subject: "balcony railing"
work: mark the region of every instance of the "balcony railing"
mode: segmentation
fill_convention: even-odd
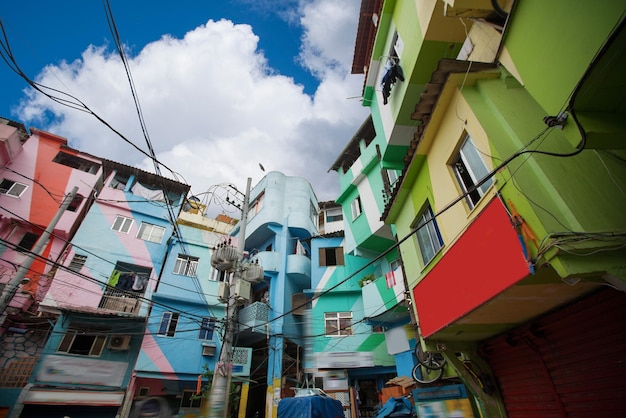
[[[241,330],[248,329],[254,332],[265,333],[264,325],[269,321],[269,306],[261,302],[255,302],[240,310],[238,314],[238,322],[239,320]]]
[[[105,292],[99,306],[101,308],[119,312],[138,314],[141,304],[140,295],[134,296],[136,295],[129,294],[129,292],[112,289]]]

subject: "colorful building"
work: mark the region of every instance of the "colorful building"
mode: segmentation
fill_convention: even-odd
[[[41,354],[51,329],[50,320],[54,321],[56,316],[39,313],[39,305],[51,284],[53,276],[65,259],[69,243],[93,202],[93,198],[102,186],[102,160],[69,147],[65,138],[32,128],[29,133],[22,124],[0,118],[0,292],[7,303],[0,311],[0,413],[7,413],[15,403],[22,389],[27,383],[36,362]],[[44,233],[48,237],[47,241],[38,242]],[[67,210],[60,210],[64,203]]]
[[[263,267],[264,279],[252,285],[243,298],[237,314],[239,330],[236,336],[237,347],[248,347],[252,349],[252,373],[248,381],[242,382],[242,395],[247,397],[247,408],[240,408],[239,416],[253,415],[256,411],[262,415],[265,407],[265,417],[276,417],[279,399],[295,395],[291,388],[297,386],[302,375],[302,360],[305,337],[303,317],[304,290],[311,288],[311,255],[308,239],[317,234],[318,202],[309,182],[299,177],[287,176],[279,172],[270,172],[251,190],[247,225],[245,231],[245,249],[249,258]],[[236,237],[241,232],[238,225],[231,234]]]
[[[101,160],[94,171],[99,178],[94,200],[56,267],[54,277],[44,298],[39,305],[39,312],[58,317],[42,354],[37,361],[28,385],[23,389],[11,416],[25,417],[61,413],[71,416],[111,417],[128,414],[133,394],[127,392],[133,380],[133,369],[142,344],[146,322],[172,237],[181,237],[175,220],[190,186],[111,161]]]
[[[623,268],[626,221],[619,208],[624,205],[624,88],[619,76],[624,70],[623,47],[625,6],[621,1],[605,3],[520,1],[494,2],[432,0],[420,2],[398,1],[363,1],[353,71],[365,73],[364,104],[370,107],[375,134],[384,137],[388,147],[380,146],[381,165],[401,163],[401,174],[382,211],[383,222],[395,227],[406,278],[412,298],[419,340],[423,350],[440,353],[447,362],[442,379],[415,391],[418,409],[447,407],[424,395],[450,383],[463,382],[472,396],[475,416],[510,416],[624,413],[624,364],[619,360],[626,351],[623,338],[626,279]],[[597,375],[588,366],[588,353],[601,353],[607,363],[606,371]]]
[[[143,403],[157,403],[171,414],[183,416],[200,416],[204,389],[214,371],[221,347],[220,331],[224,317],[224,305],[218,301],[218,285],[221,278],[218,271],[211,266],[212,251],[221,243],[227,242],[229,233],[236,222],[222,215],[223,222],[204,216],[205,207],[191,198],[178,218],[178,230],[180,234],[169,239],[167,255],[157,286],[151,298],[153,303],[142,344],[134,369],[133,396],[135,411],[139,414]]]

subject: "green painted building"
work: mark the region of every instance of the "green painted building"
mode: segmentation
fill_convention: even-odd
[[[626,343],[623,338],[625,303],[626,218],[622,209],[626,201],[624,90],[624,2],[431,0],[427,1],[363,1],[352,72],[365,73],[363,104],[370,107],[372,133],[360,135],[358,146],[348,147],[334,168],[340,173],[344,214],[369,183],[384,224],[395,234],[395,243],[385,248],[399,250],[419,343],[424,350],[439,352],[447,362],[441,380],[420,385],[416,393],[417,409],[431,407],[432,399],[419,398],[431,389],[462,382],[472,397],[471,414],[487,416],[541,416],[624,412],[623,402]],[[368,247],[386,229],[354,224],[346,239],[354,237],[354,248]],[[601,353],[607,367],[597,374],[588,365],[590,352]],[[383,177],[389,167],[398,170],[399,179],[388,187]]]

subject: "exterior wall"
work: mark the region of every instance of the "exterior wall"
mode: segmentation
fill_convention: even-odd
[[[52,161],[60,151],[72,155],[76,155],[85,160],[92,162],[98,167],[102,164],[95,158],[78,152],[67,147],[67,140],[45,132],[33,129],[33,133],[21,146],[22,150],[0,171],[0,178],[14,181],[26,185],[26,189],[19,198],[4,194],[0,195],[0,201],[4,210],[0,215],[0,235],[11,244],[17,245],[28,231],[39,234],[46,228],[57,212],[65,195],[71,192],[74,187],[78,188],[78,195],[85,197],[79,207],[74,211],[66,210],[57,223],[49,241],[43,249],[42,255],[51,260],[59,260],[71,237],[91,201],[90,196],[98,187],[102,177],[102,167],[90,174]],[[52,264],[35,260],[27,277],[31,279],[30,283],[22,288],[31,296],[18,293],[9,306],[26,310],[35,301],[42,300],[50,281],[46,274],[52,269]],[[20,265],[28,258],[26,254],[3,244],[0,248],[2,259],[1,283],[8,283]],[[17,129],[6,125],[0,125],[5,130],[11,131]]]
[[[167,249],[167,242],[173,231],[173,227],[169,220],[165,203],[148,199],[133,193],[131,189],[137,180],[140,184],[146,180],[141,177],[130,177],[125,190],[119,190],[112,187],[114,172],[105,180],[105,185],[77,232],[72,242],[72,248],[65,259],[65,264],[69,264],[76,253],[88,257],[78,276],[66,270],[60,270],[43,303],[46,309],[53,310],[57,307],[86,308],[97,308],[107,287],[118,262],[128,263],[150,270],[148,283],[142,294],[142,299],[150,299],[157,283]],[[137,237],[142,221],[165,228],[161,243],[146,241]],[[118,215],[133,219],[128,233],[114,231],[112,227]],[[145,316],[148,311],[148,303],[141,303],[140,315]],[[180,207],[182,197],[180,193],[176,198],[174,207]],[[86,281],[85,276],[92,278]],[[100,254],[107,254],[102,258]]]
[[[464,72],[434,73],[429,86],[436,95],[419,97],[394,89],[388,106],[413,107],[423,126],[416,130],[401,183],[387,212],[386,222],[396,226],[408,283],[411,289],[424,349],[443,352],[450,364],[445,373],[457,373],[480,400],[481,414],[491,416],[504,410],[496,388],[490,395],[480,390],[455,353],[480,364],[479,348],[483,340],[498,335],[508,343],[510,330],[517,325],[539,338],[534,319],[586,296],[603,285],[625,290],[626,277],[623,270],[625,221],[618,209],[626,203],[620,178],[626,178],[622,160],[623,108],[615,98],[623,95],[623,84],[614,78],[624,70],[620,47],[623,42],[623,26],[617,27],[624,14],[624,5],[616,1],[600,5],[558,2],[545,9],[540,1],[517,1],[508,18],[498,56],[502,66],[496,70],[475,71],[470,64]],[[467,132],[489,172],[497,168],[495,182],[472,208],[465,200],[452,166]],[[432,208],[444,247],[424,266],[414,232],[415,222],[427,201]],[[429,70],[432,61],[426,41],[412,61],[404,66]],[[557,115],[565,108],[569,114],[562,127],[551,125],[547,115]],[[422,22],[435,20],[432,10],[417,9],[427,16],[413,16]],[[560,8],[567,10],[555,25],[545,24]],[[595,115],[590,120],[575,117],[578,111]],[[462,8],[466,2],[454,2],[454,8]],[[381,109],[383,125],[389,120]],[[618,37],[607,38],[617,28]],[[488,364],[482,366],[489,377]],[[555,376],[563,370],[550,370]],[[567,402],[564,397],[553,402]]]
[[[220,343],[216,329],[211,340],[199,340],[200,323],[203,317],[214,317],[217,325],[224,316],[225,305],[217,302],[218,282],[210,279],[216,277],[210,263],[212,249],[219,243],[227,241],[225,235],[187,226],[180,226],[183,242],[176,240],[172,243],[159,283],[158,289],[153,295],[152,299],[154,303],[149,319],[141,351],[135,369],[139,376],[170,379],[192,380],[195,384],[198,375],[203,373],[204,364],[213,371],[218,357],[212,356],[202,356],[203,343],[212,343],[216,348],[216,355],[220,353]],[[199,258],[196,273],[193,277],[173,273],[179,253]],[[181,312],[174,337],[157,335],[163,312]]]
[[[246,235],[245,250],[262,265],[265,271],[265,280],[254,287],[263,293],[262,287],[266,285],[269,295],[269,309],[268,327],[252,328],[252,332],[258,333],[260,328],[263,346],[269,344],[267,364],[265,405],[267,417],[276,416],[278,402],[285,392],[284,377],[293,378],[284,367],[283,352],[288,344],[303,345],[301,318],[293,315],[281,315],[292,310],[292,295],[300,293],[311,286],[309,257],[311,249],[305,241],[312,236],[317,235],[318,209],[318,202],[309,182],[302,178],[287,176],[279,172],[270,172],[251,190]],[[254,301],[240,311],[239,315],[247,318],[253,309],[257,310],[259,301],[255,292]],[[230,234],[234,236],[240,236],[240,224]],[[269,333],[267,341],[265,333]]]
[[[511,59],[512,64],[521,78],[520,82],[548,115],[555,115],[560,111],[599,49],[622,17],[624,10],[624,3],[617,1],[611,1],[595,4],[583,1],[570,2],[561,0],[552,2],[547,6],[540,0],[516,2],[512,21],[506,32],[504,47]],[[567,47],[563,45],[562,39],[567,39]],[[552,19],[557,14],[560,19]],[[584,27],[584,31],[577,30]]]
[[[324,356],[331,352],[351,352],[368,353],[372,355],[371,363],[364,367],[385,366],[394,365],[393,357],[389,356],[386,349],[383,333],[372,333],[372,327],[365,322],[365,309],[360,287],[358,282],[361,277],[367,274],[372,274],[375,270],[373,266],[365,267],[369,259],[345,255],[345,264],[336,266],[320,266],[319,249],[324,248],[337,248],[343,246],[343,238],[317,238],[312,241],[312,295],[321,295],[312,302],[310,335],[315,336],[313,344],[309,367],[316,367],[313,359],[320,355]],[[352,312],[353,336],[335,337],[325,336],[324,317],[324,312]],[[360,272],[347,280],[349,273]]]
[[[106,387],[120,389],[128,385],[141,339],[139,334],[143,331],[144,326],[143,321],[134,319],[108,318],[75,312],[66,314],[64,320],[57,322],[31,378],[31,383],[50,385],[60,388],[73,389],[77,383],[86,388],[95,389],[102,389]],[[101,355],[97,356],[81,356],[57,352],[62,340],[70,325],[77,323],[103,328],[102,334],[108,337]],[[123,330],[122,333],[133,336],[128,350],[109,350],[110,338],[121,333],[117,330]],[[50,372],[55,366],[66,371],[57,375]],[[81,364],[82,370],[78,370],[73,364]],[[67,375],[70,380],[65,380],[64,375]]]

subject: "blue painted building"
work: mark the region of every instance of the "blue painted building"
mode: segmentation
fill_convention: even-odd
[[[219,336],[226,306],[217,300],[220,275],[210,264],[212,251],[217,245],[226,241],[235,221],[221,222],[203,216],[204,207],[198,203],[190,202],[179,216],[178,225],[180,236],[172,237],[158,286],[152,296],[153,306],[148,319],[145,336],[135,367],[135,379],[132,392],[135,404],[147,398],[158,399],[174,414],[194,416],[200,412],[201,398],[197,396],[198,377],[202,375],[200,387],[206,385],[210,379],[205,372],[213,372],[220,353],[221,343]]]
[[[265,417],[276,417],[277,405],[280,398],[294,395],[290,388],[296,385],[301,369],[301,361],[304,342],[303,309],[292,310],[304,304],[304,290],[310,288],[311,254],[308,239],[317,234],[318,202],[309,182],[302,178],[287,176],[279,172],[269,172],[250,192],[250,207],[246,229],[245,249],[252,260],[258,260],[265,273],[264,280],[252,286],[249,300],[238,312],[239,333],[236,338],[239,346],[253,347],[252,369],[258,372],[249,377],[257,383],[248,391],[246,382],[241,393],[248,393],[248,412],[263,411],[258,405],[265,405]],[[241,231],[237,226],[232,234],[236,235]],[[241,416],[246,413],[240,409]]]
[[[132,381],[134,365],[141,345],[153,295],[157,288],[171,236],[180,236],[175,221],[188,191],[189,186],[115,162],[103,160],[101,181],[90,199],[94,201],[55,272],[51,286],[39,307],[40,311],[57,316],[54,328],[27,386],[22,391],[18,404],[11,413],[15,417],[65,416],[80,417],[113,417],[127,414],[133,397],[127,391]]]

